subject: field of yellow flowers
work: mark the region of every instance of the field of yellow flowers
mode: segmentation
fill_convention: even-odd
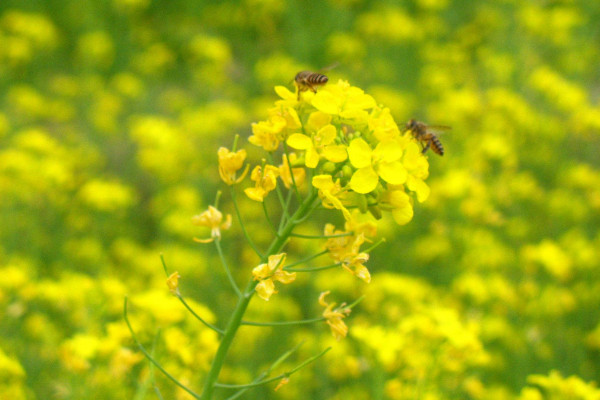
[[[600,399],[600,221],[600,2],[585,0],[398,0],[236,0],[219,2],[183,0],[1,0],[0,5],[0,399],[195,399],[517,399]],[[404,125],[411,118],[453,128],[438,137],[446,151],[442,158],[430,150],[424,155]],[[298,92],[293,77],[302,70],[320,71],[329,77],[328,84]]]

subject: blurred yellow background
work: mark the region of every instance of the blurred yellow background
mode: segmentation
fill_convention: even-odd
[[[196,322],[168,291],[158,254],[163,253],[168,267],[182,274],[180,290],[208,321],[224,323],[235,301],[213,249],[191,241],[198,232],[190,218],[208,206],[221,186],[217,169],[217,147],[230,146],[236,133],[246,147],[251,122],[262,120],[275,98],[274,85],[291,85],[297,71],[339,65],[326,75],[358,85],[391,110],[399,126],[410,118],[453,127],[440,138],[447,153],[441,158],[429,151],[431,197],[416,208],[413,221],[402,228],[390,222],[381,233],[388,241],[371,254],[369,286],[335,270],[305,277],[268,303],[252,303],[249,319],[280,320],[310,318],[320,312],[314,301],[321,290],[334,290],[338,299],[368,295],[347,320],[349,337],[336,343],[324,324],[290,328],[242,327],[221,376],[222,382],[247,383],[301,338],[308,340],[290,366],[332,344],[334,348],[325,357],[294,375],[289,384],[274,393],[272,384],[244,394],[246,399],[600,399],[593,381],[600,380],[600,2],[581,0],[416,0],[394,1],[342,0],[317,1],[249,0],[216,2],[181,0],[1,0],[0,9],[0,399],[155,399],[151,367],[134,346],[121,314],[125,295],[131,299],[131,320],[143,341],[171,373],[191,387],[199,388],[218,344],[216,335]],[[235,276],[246,282],[253,267],[237,226],[223,236]],[[260,206],[244,202],[243,211],[258,241],[267,240]],[[155,371],[155,379],[164,399],[191,399]],[[222,198],[223,209],[232,213],[229,197]]]

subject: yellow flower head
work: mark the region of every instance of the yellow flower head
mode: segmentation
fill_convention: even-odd
[[[327,121],[332,118],[324,113],[318,111],[310,114],[307,127],[310,132],[311,126],[316,128],[312,134],[308,135],[297,133],[292,134],[287,140],[287,144],[291,147],[300,150],[305,150],[305,163],[308,168],[316,168],[320,160],[321,156],[329,161],[337,163],[345,161],[347,158],[346,146],[335,144],[335,140],[338,136],[338,131],[336,127],[329,123],[321,124],[319,120],[323,121]]]
[[[337,341],[347,336],[348,328],[343,321],[343,318],[350,314],[351,310],[343,305],[334,310],[335,303],[326,303],[325,298],[331,291],[321,292],[319,299],[319,304],[326,307],[322,314],[326,319],[327,323],[330,327],[332,334]]]
[[[315,188],[319,189],[318,193],[323,202],[323,206],[327,208],[335,208],[342,211],[343,214],[346,219],[351,219],[350,213],[339,198],[344,195],[341,187],[339,181],[333,182],[331,175],[319,175],[312,178],[312,183]]]
[[[397,224],[406,224],[412,219],[414,198],[421,203],[428,198],[430,190],[425,181],[428,176],[428,162],[411,132],[406,132],[398,127],[389,108],[378,105],[375,100],[361,89],[341,80],[336,83],[323,84],[315,93],[308,91],[299,100],[296,94],[281,86],[274,88],[280,98],[269,111],[267,120],[253,124],[253,134],[249,140],[269,151],[277,150],[281,142],[298,151],[298,155],[287,155],[292,159],[284,161],[277,173],[271,173],[258,167],[250,174],[256,186],[245,191],[248,196],[257,201],[263,201],[268,192],[275,189],[276,177],[280,175],[286,188],[304,183],[308,168],[313,169],[311,184],[317,190],[323,206],[340,210],[347,222],[352,219],[349,209],[355,209],[380,219],[383,211],[390,211]],[[357,252],[353,261],[343,265],[368,282],[368,271],[362,265],[364,258]],[[228,181],[237,182],[235,174]]]
[[[194,216],[192,219],[192,224],[199,226],[203,226],[211,228],[211,237],[207,239],[202,239],[194,238],[194,240],[200,243],[209,243],[216,239],[220,239],[221,235],[221,229],[226,230],[230,228],[232,223],[232,219],[230,214],[227,215],[225,221],[222,223],[223,217],[221,212],[213,206],[209,206],[207,210],[198,215]]]
[[[168,277],[166,282],[168,287],[170,291],[173,295],[178,296],[180,295],[178,287],[178,283],[180,276],[178,272],[174,272]]]
[[[360,247],[366,241],[364,232],[358,234],[349,232],[339,231],[331,224],[326,224],[324,232],[325,236],[338,236],[327,239],[325,246],[328,251],[331,258],[338,263],[341,263],[342,267],[366,283],[370,283],[371,277],[369,271],[364,265],[369,259],[369,254],[364,252],[360,252]],[[346,236],[339,236],[345,233],[349,234]]]
[[[243,180],[247,173],[249,168],[248,164],[240,177],[238,179],[236,176],[237,171],[241,169],[246,157],[246,151],[242,149],[236,152],[232,152],[228,149],[222,146],[218,151],[219,173],[222,179],[226,184],[231,185],[236,184]]]
[[[252,124],[252,129],[253,135],[249,137],[249,142],[257,146],[263,147],[265,151],[275,151],[279,146],[281,133],[286,126],[286,120],[284,117],[275,115],[270,117],[267,121],[262,121]]]
[[[286,253],[282,253],[277,255],[272,255],[268,257],[268,262],[261,264],[254,268],[252,272],[254,280],[261,281],[257,284],[255,289],[259,297],[267,301],[268,301],[273,293],[276,293],[274,282],[278,281],[284,284],[288,284],[294,281],[296,277],[296,273],[290,273],[282,270],[283,265],[286,257]]]
[[[378,143],[373,151],[371,147],[364,139],[360,138],[354,139],[350,144],[348,148],[349,159],[353,167],[358,168],[351,177],[350,186],[356,193],[369,193],[376,189],[379,182],[379,177],[388,183],[397,185],[406,182],[407,176],[407,172],[401,160],[403,153],[404,145],[399,137],[396,139],[388,140]]]
[[[279,170],[277,167],[270,165],[266,165],[264,169],[260,166],[256,166],[251,173],[251,178],[255,183],[255,187],[245,189],[245,193],[250,199],[261,202],[263,201],[267,194],[276,188],[277,178],[279,175]]]

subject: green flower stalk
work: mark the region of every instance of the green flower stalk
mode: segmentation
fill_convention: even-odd
[[[268,112],[268,119],[253,124],[249,142],[265,151],[265,157],[253,167],[246,163],[246,150],[237,150],[237,136],[232,150],[223,147],[218,150],[219,174],[231,190],[231,196],[243,234],[260,259],[258,265],[248,269],[248,281],[243,289],[237,285],[221,248],[222,232],[232,226],[231,216],[224,216],[215,204],[193,219],[195,225],[210,228],[210,238],[194,240],[201,243],[214,243],[238,301],[225,327],[221,329],[200,320],[221,335],[220,343],[204,382],[201,394],[193,394],[197,399],[208,400],[213,398],[215,390],[240,390],[231,399],[256,386],[279,380],[278,388],[288,382],[292,373],[321,357],[326,351],[306,360],[297,367],[275,378],[267,377],[273,367],[246,385],[232,385],[217,382],[230,347],[241,325],[270,326],[326,322],[337,341],[347,336],[348,328],[344,321],[356,302],[349,306],[325,301],[329,291],[324,292],[316,299],[325,309],[322,316],[300,321],[268,322],[252,322],[243,320],[247,308],[256,293],[260,301],[268,301],[287,285],[293,284],[298,273],[316,273],[323,269],[339,268],[340,273],[350,273],[366,284],[372,279],[366,264],[370,257],[369,253],[378,243],[367,249],[361,249],[365,243],[372,243],[377,231],[377,221],[389,212],[397,224],[406,224],[412,219],[414,199],[421,203],[429,196],[429,189],[424,181],[428,175],[428,161],[410,133],[400,131],[389,110],[378,105],[371,96],[343,81],[322,87],[315,94],[311,91],[293,92],[282,86],[274,88],[280,98]],[[244,223],[239,210],[236,185],[243,185],[249,170],[252,184],[243,189],[247,199],[262,203],[267,221],[274,233],[271,243],[264,251],[256,245]],[[327,254],[335,263],[321,267],[303,268],[300,261],[287,266],[285,247],[290,240],[305,240],[323,239],[323,251],[305,257],[302,264]],[[322,237],[307,236],[295,233],[296,228],[309,220],[314,211],[319,208],[330,209],[336,219],[343,217],[345,222],[343,230],[329,222],[325,224]],[[277,195],[281,209],[279,221],[273,221],[263,201],[273,193]],[[178,288],[179,274],[172,273],[167,282],[170,290],[194,313],[183,299]]]

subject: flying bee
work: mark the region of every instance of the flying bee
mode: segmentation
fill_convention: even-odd
[[[322,86],[326,84],[329,80],[329,78],[320,72],[324,71],[330,70],[336,67],[339,63],[335,63],[323,69],[319,72],[305,71],[301,71],[297,73],[294,79],[294,82],[298,89],[298,100],[300,100],[300,96],[302,92],[309,90],[315,93],[317,88]]]
[[[430,147],[433,152],[441,156],[444,154],[444,149],[442,144],[435,133],[432,131],[439,130],[448,130],[452,127],[436,125],[438,126],[430,126],[422,122],[411,119],[406,123],[406,129],[411,132],[414,138],[422,144],[423,148],[422,153],[424,154]]]
[[[298,89],[298,100],[300,100],[300,96],[303,91],[311,90],[312,92],[316,93],[316,88],[325,85],[329,79],[326,75],[309,71],[301,71],[296,74],[294,81]]]

